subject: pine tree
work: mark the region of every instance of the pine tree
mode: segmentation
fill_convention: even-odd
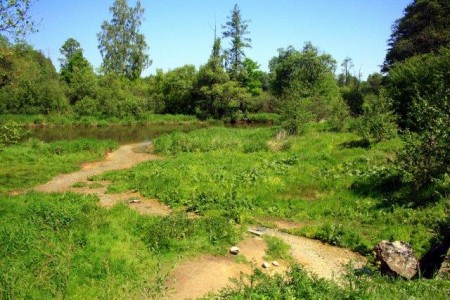
[[[236,4],[231,12],[231,16],[229,16],[226,25],[222,26],[223,30],[223,38],[230,38],[230,48],[226,50],[226,68],[230,75],[231,79],[238,80],[240,74],[243,67],[243,62],[245,57],[244,48],[251,48],[251,38],[244,37],[249,34],[248,27],[250,20],[242,20],[241,13],[239,8]]]

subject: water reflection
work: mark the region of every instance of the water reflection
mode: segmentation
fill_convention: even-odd
[[[149,141],[154,138],[162,134],[174,131],[181,131],[186,132],[206,126],[205,124],[187,124],[183,125],[177,124],[151,124],[153,125],[139,126],[119,126],[97,127],[41,127],[31,128],[29,137],[37,138],[46,142],[61,140],[72,140],[82,138],[109,139],[117,141],[120,144],[125,144]]]

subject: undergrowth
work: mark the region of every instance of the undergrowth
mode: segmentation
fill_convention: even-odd
[[[276,274],[272,276],[268,275],[257,269],[250,275],[241,277],[240,280],[236,280],[237,285],[237,289],[226,288],[216,295],[210,294],[204,299],[234,299],[238,300],[251,299],[448,299],[450,287],[450,281],[442,280],[416,281],[397,280],[374,274],[368,275],[359,275],[352,273],[348,274],[343,283],[339,285],[331,281],[320,279],[307,273],[301,266],[294,265],[284,274]]]

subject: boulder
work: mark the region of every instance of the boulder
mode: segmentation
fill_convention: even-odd
[[[389,274],[403,277],[407,279],[410,279],[414,277],[418,271],[418,261],[414,255],[412,248],[407,244],[403,242],[399,241],[391,242],[387,241],[383,241],[375,246],[374,250],[376,254],[376,260],[380,263],[381,271],[386,274]]]
[[[234,246],[230,248],[229,252],[234,255],[237,255],[238,254],[240,250],[239,247],[235,246]]]
[[[274,261],[273,260],[272,265],[277,266],[279,266],[280,265],[278,261]]]
[[[271,265],[267,262],[263,262],[262,267],[266,269],[268,269],[270,266]]]

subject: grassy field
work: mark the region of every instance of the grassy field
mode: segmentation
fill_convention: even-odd
[[[184,133],[176,132],[154,139],[154,149],[167,159],[146,162],[127,170],[110,172],[92,179],[111,179],[110,192],[137,190],[149,197],[155,197],[170,205],[174,211],[169,217],[142,216],[123,204],[108,210],[98,207],[96,197],[73,194],[42,194],[34,192],[13,196],[6,192],[31,187],[57,174],[74,170],[80,162],[99,159],[107,150],[116,147],[114,143],[89,140],[47,143],[34,140],[6,147],[0,154],[0,290],[1,299],[27,298],[114,299],[159,298],[165,292],[163,283],[172,266],[182,258],[203,253],[224,254],[229,246],[238,241],[246,224],[267,224],[273,218],[288,220],[304,225],[291,233],[317,238],[332,244],[348,247],[370,256],[370,249],[382,239],[400,239],[412,244],[417,256],[422,255],[436,236],[438,226],[449,215],[450,199],[446,198],[418,208],[411,208],[390,202],[384,194],[368,188],[367,183],[372,174],[389,165],[402,145],[401,140],[393,140],[368,148],[352,133],[332,133],[324,131],[319,124],[310,128],[303,136],[289,137],[276,127],[243,129],[211,128]],[[450,282],[443,280],[396,280],[379,275],[375,268],[362,274],[349,273],[345,287],[331,282],[308,277],[301,268],[295,267],[284,277],[270,278],[257,272],[252,275],[252,285],[243,280],[238,291],[223,290],[220,297],[235,299],[288,299],[295,298],[318,299],[394,299],[407,297],[447,299]],[[268,241],[270,258],[285,258],[288,254],[284,244],[273,238]],[[199,214],[202,218],[187,218],[186,210]]]
[[[45,143],[39,140],[33,139],[20,144],[7,147],[0,151],[0,194],[20,189],[29,188],[37,184],[46,182],[56,175],[62,173],[68,173],[79,169],[82,162],[89,162],[102,160],[105,154],[119,146],[114,142],[105,140],[101,141],[96,140],[84,139],[72,141],[61,141],[50,143]]]
[[[99,178],[113,180],[110,191],[138,190],[146,196],[157,198],[173,207],[183,207],[204,216],[213,211],[236,223],[263,222],[268,216],[290,220],[306,225],[292,233],[320,239],[333,244],[351,248],[364,254],[369,254],[373,246],[381,240],[402,240],[411,244],[418,255],[422,255],[428,248],[435,235],[434,229],[447,217],[450,207],[450,202],[448,198],[421,208],[410,208],[390,202],[381,194],[373,193],[355,183],[362,182],[375,170],[388,166],[396,152],[402,145],[400,140],[393,140],[368,148],[359,147],[357,136],[350,133],[335,133],[323,132],[315,127],[301,137],[285,137],[275,128],[241,129],[211,128],[185,133],[175,133],[163,136],[154,141],[155,150],[161,154],[170,156],[166,160],[146,162],[130,170],[105,174]]]
[[[48,115],[0,115],[0,123],[14,122],[24,126],[70,126],[93,127],[102,127],[114,125],[122,125],[126,126],[137,125],[157,124],[176,123],[201,123],[195,116],[179,115],[145,114],[139,117],[129,117],[120,119],[113,117],[102,117],[102,118],[91,116],[62,115],[56,114],[50,114]]]

